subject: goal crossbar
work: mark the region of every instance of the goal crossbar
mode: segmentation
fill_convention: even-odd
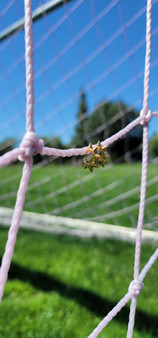
[[[33,21],[37,21],[39,19],[45,14],[46,14],[59,7],[62,5],[63,5],[63,0],[51,0],[44,4],[43,4],[33,11],[32,15],[32,19]],[[1,42],[10,36],[14,34],[20,30],[25,28],[24,27],[25,18],[23,17],[15,22],[5,29],[0,33],[0,42]],[[67,0],[67,2],[73,1],[71,0]]]

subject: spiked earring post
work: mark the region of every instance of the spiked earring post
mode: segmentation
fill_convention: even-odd
[[[110,157],[109,156],[105,151],[107,147],[106,146],[102,147],[100,142],[99,140],[95,147],[92,147],[92,145],[90,142],[88,147],[86,150],[85,159],[83,163],[84,165],[84,169],[89,168],[90,171],[93,172],[93,169],[98,167],[100,164],[103,168],[106,159]]]

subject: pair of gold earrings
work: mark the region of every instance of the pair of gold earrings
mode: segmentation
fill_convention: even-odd
[[[88,168],[92,173],[94,168],[98,168],[98,167],[100,164],[103,168],[106,159],[110,157],[109,156],[105,151],[107,147],[106,146],[102,147],[100,142],[99,140],[97,144],[93,149],[91,142],[89,145],[87,149],[86,150],[85,159],[83,163],[85,169]]]

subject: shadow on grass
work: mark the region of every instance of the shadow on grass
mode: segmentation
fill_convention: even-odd
[[[90,311],[102,318],[116,305],[116,303],[100,296],[94,292],[82,288],[67,284],[48,274],[37,271],[33,271],[27,268],[18,265],[12,262],[11,268],[9,274],[9,279],[18,279],[24,282],[28,282],[33,285],[36,289],[39,289],[45,292],[51,292],[55,291],[64,297],[71,299],[73,299],[82,306],[86,307]],[[140,331],[142,330],[151,333],[153,337],[158,337],[158,320],[157,316],[147,314],[144,312],[138,309],[136,319],[136,329]],[[128,324],[129,310],[129,306],[125,306],[121,311],[114,319],[114,320]],[[118,299],[116,302],[120,300]]]

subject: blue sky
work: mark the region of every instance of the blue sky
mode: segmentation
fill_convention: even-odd
[[[35,125],[37,133],[41,136],[60,136],[64,142],[70,142],[74,131],[81,89],[85,90],[89,112],[93,110],[102,100],[122,101],[138,110],[142,108],[143,96],[143,81],[145,50],[145,25],[146,21],[145,6],[145,1],[130,1],[124,0],[118,1],[86,0],[70,1],[70,3],[52,12],[36,22],[33,28],[34,43],[35,97]],[[25,89],[24,32],[22,31],[0,43],[0,141],[10,137],[21,139],[25,131]],[[158,0],[153,0],[151,72],[150,81],[150,95],[149,106],[153,111],[158,111],[158,23],[157,19],[158,11]],[[1,14],[0,27],[1,31],[24,15],[23,1],[19,0],[0,1],[0,10]],[[149,131],[151,135],[158,132],[158,118],[154,118],[150,124]],[[33,10],[41,4],[48,1],[33,1]]]

